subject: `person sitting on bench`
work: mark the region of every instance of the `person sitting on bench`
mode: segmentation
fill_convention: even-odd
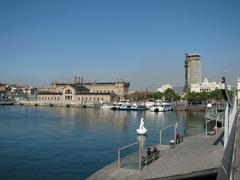
[[[147,156],[150,156],[152,152],[150,148],[148,148],[147,151]]]
[[[157,159],[159,156],[160,150],[158,150],[155,146],[152,151],[152,153],[154,157],[154,159]]]
[[[152,151],[153,154],[157,152],[158,152],[158,150],[155,146]]]

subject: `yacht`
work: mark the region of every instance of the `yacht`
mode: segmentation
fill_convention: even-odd
[[[146,110],[147,109],[145,105],[138,105],[135,103],[131,106],[131,110],[135,111]]]
[[[152,112],[159,112],[159,109],[157,105],[152,105],[154,106],[151,106],[149,110]]]
[[[163,103],[160,103],[156,105],[151,106],[150,109],[151,112],[159,112],[172,111],[173,109],[173,107],[171,103],[161,102]]]
[[[162,104],[158,106],[159,110],[159,112],[170,111],[174,110],[173,109],[173,107],[171,103],[167,103],[163,102],[164,103],[160,103]]]

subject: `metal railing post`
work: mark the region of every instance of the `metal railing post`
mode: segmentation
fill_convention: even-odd
[[[206,137],[208,134],[207,131],[208,133],[207,127],[208,121],[206,121],[205,124],[206,132]]]
[[[141,162],[142,152],[142,148],[140,140],[139,143],[139,171],[141,171]]]
[[[177,121],[174,127],[174,142],[176,146],[176,137],[177,125]]]
[[[118,149],[118,168],[120,168],[120,149]]]

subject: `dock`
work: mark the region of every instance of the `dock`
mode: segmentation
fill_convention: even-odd
[[[116,161],[108,165],[87,178],[88,180],[97,179],[103,179],[107,180],[116,179],[131,179],[135,180],[152,179],[157,179],[162,180],[169,179],[182,179],[190,177],[199,176],[206,176],[211,174],[217,174],[223,155],[224,151],[223,140],[223,129],[216,134],[217,135],[207,136],[204,134],[199,135],[190,137],[185,137],[183,142],[175,146],[175,148],[170,148],[170,146],[163,148],[160,145],[160,156],[158,159],[147,166],[143,167],[141,171],[118,168]]]

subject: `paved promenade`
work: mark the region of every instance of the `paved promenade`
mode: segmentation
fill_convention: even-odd
[[[89,180],[96,179],[103,179],[107,180],[114,179],[131,179],[135,180],[152,179],[171,179],[171,177],[178,177],[176,176],[186,177],[196,174],[217,172],[221,162],[224,150],[223,145],[221,140],[222,130],[218,135],[210,136],[201,135],[190,137],[184,138],[184,141],[176,146],[175,148],[166,147],[162,149],[161,146],[160,158],[146,167],[143,168],[142,171],[129,170],[125,169],[117,169],[117,161],[110,164],[95,173],[88,178]]]

